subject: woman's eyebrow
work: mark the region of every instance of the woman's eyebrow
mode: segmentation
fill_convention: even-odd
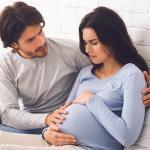
[[[88,42],[99,41],[99,39],[90,39],[92,40],[87,40]],[[86,40],[83,41],[86,42]]]

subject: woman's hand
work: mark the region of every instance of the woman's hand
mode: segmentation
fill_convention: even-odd
[[[85,91],[81,93],[73,102],[73,103],[86,104],[90,97],[94,96],[95,94],[89,91]]]
[[[145,95],[143,97],[143,101],[146,106],[149,106],[150,104],[150,76],[146,71],[142,72],[144,73],[145,79],[147,83],[147,85],[148,87],[143,90],[143,92]]]

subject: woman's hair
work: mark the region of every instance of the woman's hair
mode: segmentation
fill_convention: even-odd
[[[124,65],[128,63],[133,63],[139,67],[141,71],[148,71],[148,69],[147,65],[145,61],[138,53],[132,42],[128,33],[125,25],[123,21],[117,13],[112,10],[105,7],[98,7],[91,12],[86,15],[82,20],[79,27],[79,31],[80,47],[81,51],[86,55],[88,55],[86,52],[83,37],[83,29],[86,28],[91,28],[95,31],[98,38],[102,44],[108,48],[108,49],[113,55],[116,60],[117,61],[121,64]]]
[[[13,6],[9,6],[5,7],[5,9],[1,12],[0,17],[0,36],[4,47],[11,47],[11,44],[14,42],[18,43],[18,40],[26,28],[28,26],[32,25],[36,25],[42,23],[42,26],[46,25],[45,24],[45,22],[42,16],[39,11],[35,8],[26,4],[23,2],[15,2]]]

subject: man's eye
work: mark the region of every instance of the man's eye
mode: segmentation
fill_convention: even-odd
[[[28,39],[27,42],[29,43],[33,41],[33,39]]]

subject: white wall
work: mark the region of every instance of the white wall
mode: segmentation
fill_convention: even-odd
[[[146,56],[144,57],[147,57],[150,53],[150,0],[42,0],[44,1],[38,0],[22,0],[25,2],[36,7],[36,8],[40,10],[44,17],[46,22],[45,30],[46,35],[49,36],[63,38],[68,38],[73,39],[78,41],[78,26],[82,17],[94,8],[98,6],[105,6],[111,8],[117,12],[122,17],[125,22],[128,29],[130,35],[139,50],[143,51],[144,49]],[[3,7],[16,1],[17,0],[0,0],[0,12],[3,8]],[[2,49],[2,45],[0,45],[0,48]],[[3,52],[3,50],[0,50],[0,52]]]

